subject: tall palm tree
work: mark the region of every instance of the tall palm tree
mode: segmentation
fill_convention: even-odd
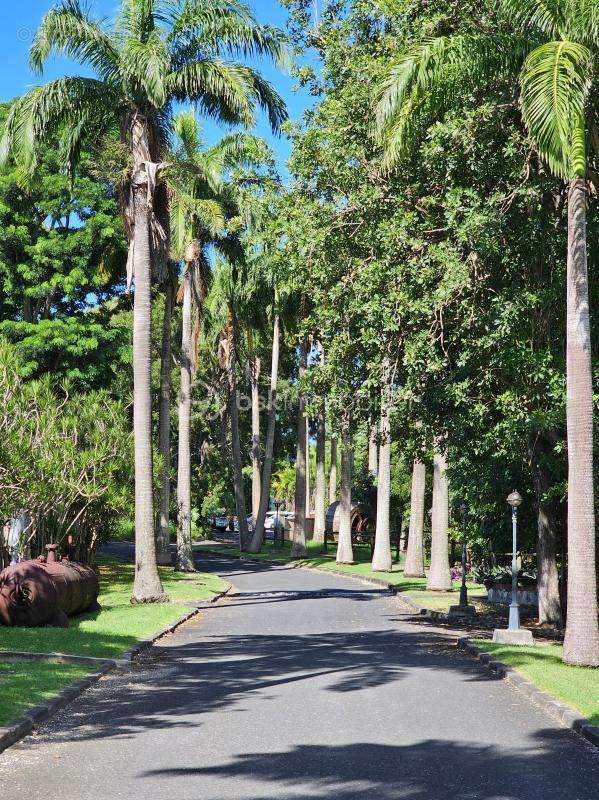
[[[254,352],[253,337],[250,336],[250,357],[249,364],[250,378],[252,435],[251,450],[252,476],[252,518],[253,526],[255,530],[259,512],[261,492],[261,459],[260,416],[260,394],[259,383],[261,368],[261,358]]]
[[[391,435],[390,416],[392,403],[393,385],[393,371],[387,357],[383,365],[381,394],[380,431],[380,444],[378,456],[377,500],[375,542],[372,564],[372,571],[392,571],[392,558],[390,538],[390,505],[391,483]]]
[[[449,546],[448,533],[449,511],[449,490],[446,472],[446,458],[441,446],[434,454],[433,477],[433,497],[431,527],[431,560],[427,584],[427,589],[434,591],[448,591],[452,589],[452,582],[449,561]]]
[[[405,577],[425,577],[423,535],[426,475],[425,464],[416,456],[413,462],[411,489],[410,521],[406,557],[404,568]]]
[[[306,422],[306,415],[305,411],[306,399],[301,383],[305,377],[307,370],[307,361],[309,345],[306,339],[300,344],[299,353],[299,373],[300,387],[298,401],[296,432],[297,436],[295,472],[296,476],[294,502],[294,529],[291,556],[297,558],[302,558],[307,555],[306,544],[306,497],[307,483],[306,474],[309,469],[307,447]]]
[[[568,611],[563,661],[573,664],[599,666],[599,626],[598,622],[593,479],[593,398],[587,264],[586,223],[588,151],[599,152],[596,130],[596,99],[599,86],[599,6],[595,0],[497,0],[498,23],[493,33],[456,34],[428,39],[414,45],[393,64],[380,93],[377,112],[389,164],[399,160],[416,136],[418,116],[423,123],[438,118],[469,90],[483,90],[494,80],[507,77],[519,82],[521,116],[538,151],[555,175],[568,181],[567,309],[568,551]]]
[[[374,478],[376,478],[378,471],[378,433],[376,421],[369,420],[368,429],[368,473]]]
[[[329,480],[329,504],[333,504],[337,498],[337,462],[338,458],[337,453],[337,438],[335,434],[332,434],[330,438],[330,457]]]
[[[338,544],[336,558],[336,563],[354,563],[351,533],[352,485],[352,467],[353,457],[351,433],[350,427],[351,423],[349,411],[345,410],[342,416],[341,423],[341,484],[339,514],[339,523]]]
[[[265,441],[265,447],[260,490],[260,499],[254,531],[249,551],[255,553],[260,551],[264,536],[264,527],[270,496],[276,417],[276,410],[280,344],[280,316],[278,294],[275,287],[273,297],[273,328],[271,354],[271,369],[267,411],[267,429]]]
[[[318,543],[324,542],[326,523],[326,476],[325,469],[326,447],[326,412],[324,396],[319,403],[316,419],[316,464],[315,487],[315,504],[314,533],[313,540]],[[324,349],[321,342],[317,342],[318,357],[320,366],[324,366]]]
[[[175,258],[186,263],[177,300],[182,303],[181,387],[179,405],[179,420],[177,494],[178,514],[177,541],[177,567],[184,572],[194,570],[191,534],[191,405],[192,383],[197,367],[199,337],[211,275],[207,249],[212,244],[230,251],[230,242],[225,225],[238,217],[239,207],[235,182],[230,174],[232,170],[252,165],[259,161],[265,146],[261,140],[247,134],[227,135],[209,149],[203,145],[196,117],[190,113],[181,113],[175,119],[176,146],[170,156],[172,166],[168,178],[171,200],[172,253]]]
[[[66,163],[75,163],[85,137],[117,129],[129,154],[129,181],[123,198],[130,243],[128,266],[129,280],[135,278],[133,339],[134,391],[136,568],[132,601],[144,602],[159,601],[165,598],[157,570],[154,531],[151,408],[151,266],[166,255],[166,233],[159,220],[156,189],[162,167],[173,107],[176,102],[192,102],[204,113],[227,123],[253,125],[257,107],[264,107],[275,130],[286,116],[283,101],[264,78],[251,67],[226,60],[230,54],[242,56],[268,55],[281,65],[287,60],[285,42],[275,29],[257,25],[250,10],[242,3],[229,0],[121,0],[117,22],[111,27],[93,19],[78,0],[63,0],[46,14],[35,36],[30,53],[31,66],[40,73],[49,55],[58,54],[76,59],[92,71],[95,77],[64,77],[32,90],[13,105],[5,126],[1,152],[34,167],[38,145],[51,136],[60,136]]]
[[[164,307],[160,367],[160,382],[158,435],[159,449],[162,459],[162,466],[160,480],[160,501],[156,519],[156,556],[158,564],[170,565],[171,561],[170,546],[170,495],[171,473],[170,412],[171,394],[171,360],[172,356],[171,339],[171,328],[175,289],[175,282],[172,274],[168,274],[164,287]]]

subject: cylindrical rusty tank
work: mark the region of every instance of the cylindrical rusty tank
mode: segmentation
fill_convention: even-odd
[[[25,561],[5,569],[0,574],[0,623],[9,626],[36,627],[47,625],[68,626],[67,616],[82,612],[96,606],[99,589],[98,578],[94,570],[87,566],[65,560],[57,561],[54,554],[55,546],[49,546],[47,562],[41,559]]]
[[[373,525],[374,521],[368,508],[360,503],[353,503],[351,507],[351,531],[363,531]],[[328,507],[325,518],[326,530],[330,533],[338,533],[340,520],[340,502],[336,501]]]

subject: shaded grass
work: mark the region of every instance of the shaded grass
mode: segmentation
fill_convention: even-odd
[[[101,610],[84,614],[71,619],[69,628],[10,628],[0,627],[0,650],[5,649],[33,652],[54,652],[101,657],[118,657],[141,639],[148,637],[177,620],[188,608],[185,603],[200,602],[225,589],[228,584],[217,576],[198,573],[191,574],[177,573],[172,567],[161,567],[160,572],[165,590],[171,599],[170,603],[163,604],[131,605],[129,601],[132,591],[134,568],[131,564],[101,557],[99,564],[101,590],[99,598]]]
[[[563,648],[558,645],[537,645],[533,647],[513,647],[496,644],[487,640],[475,640],[475,644],[483,650],[493,654],[498,660],[510,665],[542,690],[579,711],[595,725],[599,725],[599,669],[572,666],[562,663]]]
[[[4,725],[22,714],[25,710],[54,696],[69,684],[81,678],[90,671],[89,667],[74,665],[36,662],[0,663],[0,725]]]

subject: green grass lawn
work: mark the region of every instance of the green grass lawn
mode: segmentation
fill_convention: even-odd
[[[21,662],[17,663],[0,663],[0,726],[4,725],[15,719],[27,709],[44,701],[55,695],[69,684],[81,678],[90,671],[88,667],[62,664],[31,662]]]
[[[163,604],[131,605],[129,601],[133,582],[133,565],[100,558],[101,590],[99,600],[102,610],[81,615],[71,619],[69,628],[10,628],[0,627],[0,649],[19,650],[31,652],[54,652],[101,657],[118,657],[141,639],[148,637],[182,616],[188,608],[185,603],[203,601],[226,588],[228,584],[217,576],[200,573],[194,574],[177,573],[171,567],[161,567],[160,572],[165,590],[171,599],[171,603]]]
[[[26,709],[53,696],[66,686],[94,669],[86,666],[36,662],[1,663],[1,649],[34,652],[53,652],[100,657],[118,657],[141,639],[148,637],[180,618],[189,608],[189,602],[201,602],[224,590],[229,584],[217,576],[200,573],[192,574],[177,573],[170,567],[159,567],[163,585],[171,600],[168,604],[131,605],[129,601],[133,583],[133,565],[108,559],[99,559],[101,593],[99,599],[102,610],[72,618],[69,628],[0,628],[0,726],[17,717]]]
[[[340,565],[335,562],[335,547],[329,544],[327,552],[323,552],[321,544],[307,542],[308,558],[292,561],[298,565],[340,571],[357,577],[381,579],[397,587],[399,592],[404,592],[418,604],[424,607],[440,611],[447,611],[450,606],[459,603],[459,585],[455,583],[455,592],[434,592],[426,591],[426,578],[408,578],[404,576],[402,564],[394,564],[391,572],[373,572],[370,565],[370,550],[368,546],[354,546],[354,557],[357,563]],[[285,547],[275,549],[268,543],[260,554],[243,554],[243,556],[257,559],[291,561],[290,542],[285,542]],[[470,601],[475,604],[487,596],[484,587],[477,584],[467,584],[471,592]],[[227,548],[224,552],[235,555],[240,555],[239,548]],[[210,545],[198,547],[199,553],[203,550],[212,552]]]
[[[557,645],[537,645],[533,647],[512,647],[496,644],[487,640],[475,640],[476,645],[495,656],[498,660],[510,665],[542,690],[579,711],[595,725],[599,725],[599,669],[570,666],[562,662],[562,647]]]

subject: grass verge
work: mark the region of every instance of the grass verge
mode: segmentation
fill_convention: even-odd
[[[487,640],[474,640],[475,644],[481,649],[492,654],[498,660],[511,666],[538,687],[560,701],[572,707],[589,719],[592,724],[599,726],[599,669],[570,666],[562,662],[563,647],[556,645],[537,645],[533,647],[512,647],[496,644]]]
[[[71,683],[81,678],[90,671],[88,667],[75,665],[34,662],[22,662],[18,663],[0,663],[0,726],[7,724],[30,708],[54,696]]]
[[[2,650],[18,650],[30,652],[58,652],[76,655],[115,658],[138,642],[172,623],[182,616],[188,608],[187,602],[203,602],[226,588],[228,584],[217,576],[198,573],[188,574],[178,573],[169,567],[161,567],[160,572],[163,585],[171,600],[168,604],[131,605],[129,601],[133,583],[133,565],[106,559],[99,559],[101,589],[99,599],[101,610],[81,615],[71,619],[69,628],[0,628],[0,660]]]

